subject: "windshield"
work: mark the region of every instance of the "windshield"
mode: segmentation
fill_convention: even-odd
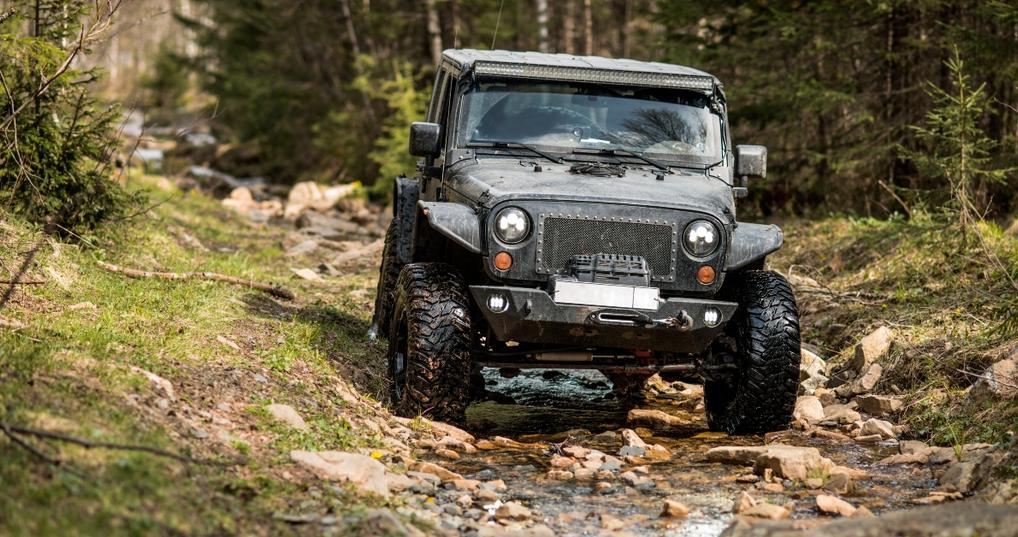
[[[643,153],[660,159],[712,163],[721,159],[721,134],[720,117],[709,110],[707,96],[691,92],[663,89],[615,87],[563,82],[481,82],[461,99],[457,139],[457,146],[503,142],[513,142],[536,146],[548,151],[566,153],[605,149]]]

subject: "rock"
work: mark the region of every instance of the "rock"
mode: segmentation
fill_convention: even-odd
[[[868,369],[871,365],[885,357],[890,350],[893,335],[890,329],[885,326],[881,326],[866,336],[862,338],[855,348],[855,352],[849,366],[856,372],[861,374]]]
[[[895,433],[893,424],[886,421],[872,418],[863,422],[860,433],[862,435],[878,435],[882,438],[887,439],[892,439],[897,438],[897,434]]]
[[[621,429],[620,434],[621,434],[624,446],[632,446],[644,448],[648,447],[645,441],[642,440],[636,432],[630,429]]]
[[[824,407],[824,421],[833,421],[842,424],[848,424],[853,423],[861,419],[860,413],[850,408],[847,405],[835,404]]]
[[[855,442],[862,444],[873,444],[878,443],[884,439],[880,434],[868,434],[866,435],[859,435],[855,437]]]
[[[290,268],[291,272],[297,276],[303,279],[311,281],[322,281],[321,277],[318,273],[311,269],[305,268]]]
[[[471,479],[464,479],[454,479],[448,482],[455,490],[466,491],[472,492],[477,490],[481,483],[479,480]]]
[[[856,396],[854,400],[858,404],[858,408],[867,413],[876,417],[881,417],[896,413],[902,408],[903,404],[900,398],[891,396],[868,394]]]
[[[659,410],[645,409],[634,409],[629,411],[628,416],[628,421],[634,423],[647,426],[647,427],[661,429],[680,428],[688,424],[686,421],[676,416],[671,415]]]
[[[768,445],[766,450],[757,457],[754,470],[759,475],[768,469],[772,471],[774,476],[795,481],[803,482],[808,478],[811,470],[828,470],[834,466],[830,460],[822,457],[816,448],[790,446],[779,444]]]
[[[793,414],[793,418],[803,420],[809,423],[816,423],[824,420],[825,416],[825,412],[819,398],[815,396],[802,396],[797,399]]]
[[[848,436],[839,432],[831,431],[824,429],[816,428],[811,431],[811,435],[817,438],[822,438],[838,442],[850,442],[852,439]]]
[[[582,459],[586,458],[591,451],[590,449],[580,446],[575,445],[571,445],[564,448],[562,450],[565,454],[578,459]]]
[[[291,460],[308,469],[318,477],[325,480],[348,481],[355,484],[361,489],[386,497],[390,494],[386,477],[385,467],[379,462],[371,457],[359,454],[335,451],[310,452],[310,451],[295,450],[290,452]]]
[[[354,191],[357,185],[342,185],[324,188],[314,182],[298,182],[291,190],[288,196],[284,217],[291,219],[295,218],[308,208],[319,210],[325,210],[331,208],[342,198]]]
[[[601,492],[612,488],[614,486],[610,482],[604,481],[600,481],[595,484],[595,490]]]
[[[733,512],[737,514],[743,513],[757,504],[756,499],[743,490],[740,494],[738,499],[734,503],[733,508]]]
[[[318,242],[312,239],[307,239],[292,246],[285,251],[284,256],[289,257],[293,257],[308,254],[314,251],[318,248],[319,244]]]
[[[547,473],[547,477],[552,480],[561,481],[567,481],[572,480],[574,476],[573,472],[566,470],[551,470]]]
[[[709,449],[706,454],[708,462],[749,466],[755,464],[757,457],[767,449],[767,446],[724,446]]]
[[[847,517],[854,515],[857,509],[849,503],[841,499],[834,496],[821,494],[816,497],[816,503],[818,510],[824,513],[837,515]]]
[[[447,482],[459,479],[463,479],[463,476],[431,462],[421,461],[414,461],[410,466],[411,470],[422,472],[434,475],[439,478],[442,482]]]
[[[532,517],[532,513],[531,510],[519,503],[514,501],[504,503],[498,507],[495,513],[495,518],[500,521],[517,521],[526,520]]]
[[[780,520],[787,519],[790,515],[790,511],[788,508],[768,503],[759,503],[739,513],[742,516],[753,518],[767,519],[772,520]]]
[[[855,394],[868,393],[874,389],[882,375],[883,367],[879,364],[872,364],[853,384],[853,391]]]
[[[618,453],[619,456],[624,458],[627,457],[641,457],[645,456],[647,451],[646,448],[638,446],[622,446]]]
[[[456,460],[460,458],[460,455],[455,451],[450,449],[444,448],[439,448],[434,451],[435,454],[443,458],[452,460]]]
[[[343,531],[339,533],[353,537],[365,537],[382,535],[396,537],[424,537],[425,534],[412,525],[403,523],[390,509],[379,508],[377,509],[368,509],[364,516],[357,520],[350,531]]]
[[[836,400],[836,394],[833,390],[826,388],[818,388],[814,391],[814,395],[818,397],[824,407],[835,404]]]
[[[924,442],[912,440],[903,440],[899,442],[899,454],[927,453],[930,447]]]
[[[662,511],[660,516],[668,518],[685,518],[690,512],[689,508],[684,504],[680,502],[666,499],[663,505]]]
[[[176,400],[174,388],[171,382],[160,376],[146,370],[133,366],[132,365],[131,371],[144,376],[154,386],[156,390],[162,393],[168,400],[172,401]]]
[[[801,349],[800,372],[800,393],[804,395],[814,395],[816,389],[824,387],[829,379],[825,376],[826,370],[826,363],[816,354],[804,348]]]
[[[976,398],[987,396],[1011,399],[1018,397],[1018,349],[1008,358],[997,362],[984,371],[980,378],[972,385],[971,397]]]
[[[302,431],[306,431],[310,428],[302,417],[292,406],[284,404],[268,404],[266,410],[273,419],[281,423],[285,424],[294,429]]]
[[[940,487],[945,490],[951,492],[967,493],[971,491],[973,486],[974,476],[977,464],[974,462],[964,461],[951,464],[939,479]]]
[[[392,492],[400,492],[409,489],[415,485],[419,484],[419,481],[408,475],[388,472],[386,474],[386,482],[388,489]]]
[[[628,471],[620,474],[619,478],[621,479],[629,485],[635,487],[648,484],[652,482],[649,478],[640,476],[632,471]]]
[[[653,461],[666,461],[671,459],[672,455],[668,449],[659,444],[652,444],[647,450],[645,457]]]
[[[561,469],[568,468],[574,464],[574,459],[557,455],[554,455],[549,462],[551,467]]]
[[[619,518],[607,513],[603,513],[599,515],[601,527],[606,530],[612,532],[621,529],[626,526],[626,522]]]

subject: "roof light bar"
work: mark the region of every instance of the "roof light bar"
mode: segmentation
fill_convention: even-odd
[[[559,66],[504,62],[478,61],[474,66],[475,74],[482,76],[588,82],[615,85],[647,86],[711,92],[714,87],[713,77],[695,75],[592,68]]]

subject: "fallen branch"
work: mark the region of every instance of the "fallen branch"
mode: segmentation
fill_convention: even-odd
[[[295,295],[289,290],[278,285],[260,282],[212,272],[186,272],[180,273],[149,271],[123,267],[97,260],[98,266],[109,271],[135,278],[153,278],[171,280],[201,279],[229,283],[257,289],[268,293],[274,296],[288,300],[294,299]]]
[[[44,280],[0,280],[0,285],[42,285],[48,283]]]
[[[89,449],[97,448],[126,451],[142,452],[175,460],[182,462],[207,465],[231,465],[238,464],[242,461],[218,461],[203,459],[198,459],[149,446],[141,445],[124,444],[109,442],[88,440],[51,431],[15,426],[0,422],[0,429],[13,440],[15,434],[25,435],[45,439],[71,443]],[[50,459],[50,461],[59,464],[60,460]]]
[[[989,383],[994,383],[1014,389],[1018,389],[1018,385],[1016,385],[999,378],[992,377],[988,375],[983,375],[958,368],[953,368],[958,372],[974,378],[983,380]]]

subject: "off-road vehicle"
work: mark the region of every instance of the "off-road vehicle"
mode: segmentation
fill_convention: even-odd
[[[708,427],[733,433],[763,432],[788,426],[797,392],[800,341],[797,308],[789,283],[777,273],[763,270],[765,257],[782,246],[782,233],[777,227],[736,221],[735,199],[746,195],[747,179],[766,175],[766,148],[732,144],[722,84],[712,74],[676,65],[568,55],[448,49],[439,64],[426,120],[410,126],[409,153],[421,157],[418,175],[395,180],[394,217],[386,236],[372,331],[388,338],[388,374],[394,411],[408,417],[423,413],[445,419],[461,418],[478,382],[480,368],[586,368],[602,370],[620,392],[632,394],[654,373],[695,375],[703,380]]]

